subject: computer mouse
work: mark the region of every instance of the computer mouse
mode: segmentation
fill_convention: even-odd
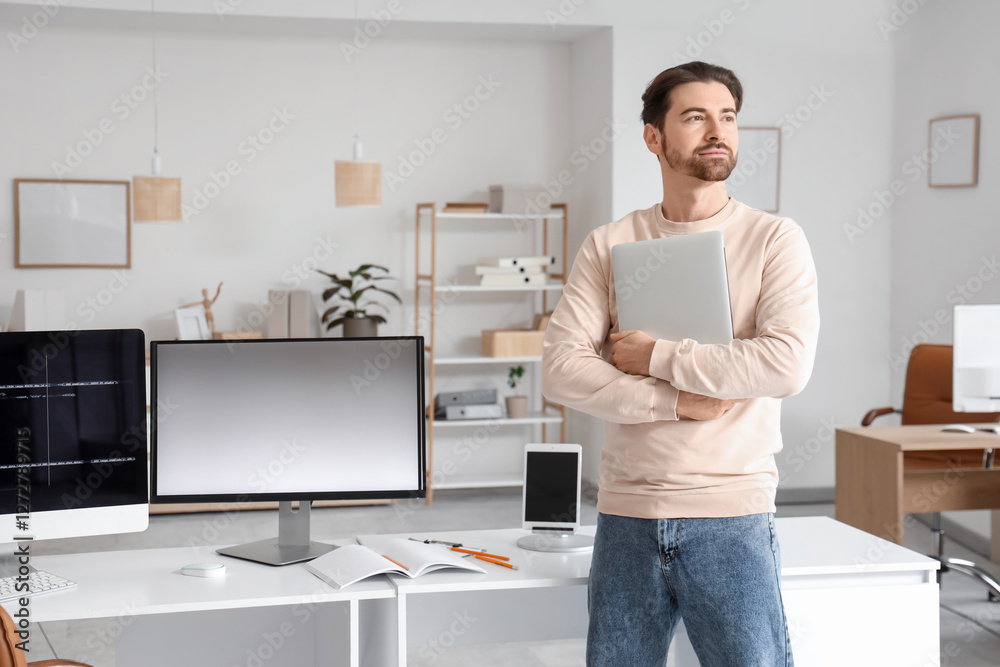
[[[212,577],[221,577],[225,575],[226,571],[226,564],[218,562],[200,562],[186,565],[181,568],[181,573],[185,575],[191,576],[211,578]]]
[[[941,431],[946,432],[952,432],[975,433],[976,429],[974,427],[964,424],[950,424],[941,427]]]
[[[1000,424],[993,424],[985,427],[981,427],[979,430],[982,432],[985,432],[1000,435]]]

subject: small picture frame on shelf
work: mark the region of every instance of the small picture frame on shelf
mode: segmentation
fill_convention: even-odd
[[[178,340],[208,340],[212,338],[207,321],[204,306],[190,306],[192,307],[179,308],[175,310],[175,314],[177,329]]]
[[[936,118],[929,121],[928,146],[927,150],[929,158],[928,179],[929,187],[942,188],[973,187],[977,185],[978,175],[979,114],[966,114]]]

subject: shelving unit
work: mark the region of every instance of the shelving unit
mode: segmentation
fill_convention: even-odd
[[[493,357],[474,355],[438,355],[436,299],[443,292],[466,294],[473,299],[485,294],[505,293],[521,293],[541,302],[541,312],[548,312],[550,294],[563,290],[567,276],[568,234],[568,205],[552,204],[549,212],[533,216],[487,213],[439,212],[434,203],[423,203],[416,206],[416,236],[415,335],[424,335],[427,355],[428,397],[427,418],[428,502],[432,502],[434,488],[487,488],[517,486],[522,483],[521,474],[501,472],[448,480],[434,484],[434,446],[436,429],[459,433],[464,429],[501,428],[511,426],[538,426],[541,430],[541,439],[546,440],[548,426],[559,426],[559,442],[565,442],[565,408],[538,396],[533,397],[534,411],[524,418],[450,421],[433,419],[433,404],[435,393],[435,378],[438,367],[456,368],[482,366],[489,372],[489,367],[501,364],[531,365],[538,370],[541,356]],[[548,283],[544,285],[488,286],[465,284],[443,284],[438,271],[438,222],[458,225],[505,222],[542,226],[535,230],[533,248],[528,254],[551,255],[561,253],[559,270],[548,272]],[[550,222],[558,225],[558,252],[553,254],[550,242]],[[429,261],[422,256],[422,232],[429,235]],[[425,292],[429,298],[429,316],[424,320],[421,309],[422,296]],[[475,257],[490,255],[489,248],[478,248]],[[541,250],[537,248],[537,238],[540,232]]]

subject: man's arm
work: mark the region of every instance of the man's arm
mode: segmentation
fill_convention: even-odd
[[[796,226],[785,230],[775,240],[764,270],[756,314],[756,337],[749,339],[735,340],[727,344],[700,345],[693,340],[671,341],[660,340],[655,342],[649,362],[649,375],[669,382],[680,390],[723,399],[790,396],[802,390],[808,380],[814,362],[819,323],[816,273],[809,247],[801,228]],[[622,343],[629,342],[630,335]]]
[[[542,367],[542,390],[548,399],[611,422],[622,423],[641,423],[664,420],[676,420],[677,390],[668,382],[621,372],[600,356],[610,328],[610,315],[608,309],[610,278],[599,256],[593,234],[590,234],[576,257],[561,299],[551,317],[545,333]]]

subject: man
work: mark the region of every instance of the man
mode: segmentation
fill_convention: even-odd
[[[587,664],[592,667],[662,667],[677,623],[682,617],[702,666],[793,665],[779,586],[780,567],[773,518],[777,471],[773,455],[781,449],[779,425],[780,398],[800,392],[812,371],[819,322],[815,270],[805,235],[796,223],[750,208],[728,197],[724,181],[737,163],[738,137],[736,118],[742,102],[742,86],[732,71],[696,61],[666,70],[655,78],[643,95],[644,141],[659,162],[663,186],[663,202],[592,231],[579,251],[561,299],[549,322],[544,344],[543,391],[549,399],[604,419],[607,430],[600,466],[599,517],[590,581]],[[654,340],[640,331],[619,331],[610,250],[616,244],[710,230],[724,233],[735,339],[729,344],[700,344],[693,340]]]

